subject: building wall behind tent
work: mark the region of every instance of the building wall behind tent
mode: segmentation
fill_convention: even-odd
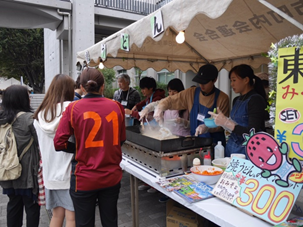
[[[219,73],[217,82],[216,83],[216,87],[217,87],[224,92],[230,97],[231,97],[230,83],[228,76],[228,71],[224,69],[222,69]],[[178,70],[177,69],[174,73],[175,77],[181,79],[184,85],[185,89],[186,89],[192,86],[198,86],[198,84],[192,81],[192,80],[196,74],[195,72],[191,71],[184,73]],[[129,70],[126,70],[126,73],[130,76],[131,80],[131,82],[130,86],[132,87],[139,86],[139,85],[137,77],[138,77],[136,70],[133,68]],[[143,72],[142,76],[146,76],[155,78],[156,81],[159,81],[158,75],[156,71],[154,69],[150,68]],[[123,68],[119,66],[115,66],[114,69],[116,73],[116,77]],[[113,86],[114,88],[118,88],[118,85],[117,81],[114,81]]]

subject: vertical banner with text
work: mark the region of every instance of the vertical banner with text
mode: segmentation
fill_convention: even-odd
[[[101,44],[101,57],[102,61],[105,61],[107,56],[107,45],[105,44]]]
[[[153,17],[150,18],[151,26],[152,30],[153,38],[157,37],[159,35],[164,32],[164,24],[163,22],[161,10],[157,11],[153,16]]]
[[[289,156],[298,158],[299,160],[303,160],[303,121],[302,117],[303,109],[302,101],[303,97],[303,49],[292,47],[290,48],[280,48],[278,54],[279,55],[278,66],[276,104],[275,131],[275,137],[280,143],[285,142],[290,145]]]
[[[125,33],[122,33],[121,36],[121,49],[128,52],[130,50],[129,43],[129,35]]]

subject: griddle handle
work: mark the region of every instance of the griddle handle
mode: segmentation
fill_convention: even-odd
[[[195,142],[195,138],[191,137],[188,137],[184,138],[181,142],[181,146],[184,147],[189,147],[193,146]]]

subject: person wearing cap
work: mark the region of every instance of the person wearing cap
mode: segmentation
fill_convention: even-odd
[[[128,74],[124,73],[117,75],[118,86],[119,84],[119,90],[115,91],[114,94],[113,98],[116,102],[117,101],[122,104],[122,106],[126,109],[132,109],[135,105],[141,101],[140,95],[138,91],[135,89],[129,86],[130,84],[130,78]]]
[[[227,115],[229,114],[229,98],[226,94],[215,87],[215,83],[217,79],[218,75],[218,70],[214,65],[210,64],[206,64],[200,68],[197,74],[192,80],[200,85],[199,86],[186,89],[173,96],[170,96],[160,101],[154,113],[154,118],[158,121],[163,118],[163,111],[168,110],[166,109],[177,110],[188,109],[190,112],[190,132],[192,136],[195,135],[200,137],[211,138],[215,144],[220,140],[225,147],[226,141],[224,131],[222,127],[211,128],[207,128],[204,123],[204,118],[210,117],[207,111],[211,111],[215,108],[219,107],[224,114]]]

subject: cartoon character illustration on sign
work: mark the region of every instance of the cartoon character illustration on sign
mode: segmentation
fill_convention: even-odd
[[[279,145],[275,139],[269,134],[262,132],[255,133],[255,129],[251,129],[249,134],[243,134],[245,141],[243,144],[246,148],[246,152],[248,157],[254,165],[263,170],[261,174],[262,177],[267,178],[274,176],[278,178],[275,181],[276,184],[282,187],[289,187],[289,180],[290,176],[294,173],[301,173],[302,169],[300,162],[295,158],[290,159],[288,156],[288,147],[287,143],[283,142]]]

